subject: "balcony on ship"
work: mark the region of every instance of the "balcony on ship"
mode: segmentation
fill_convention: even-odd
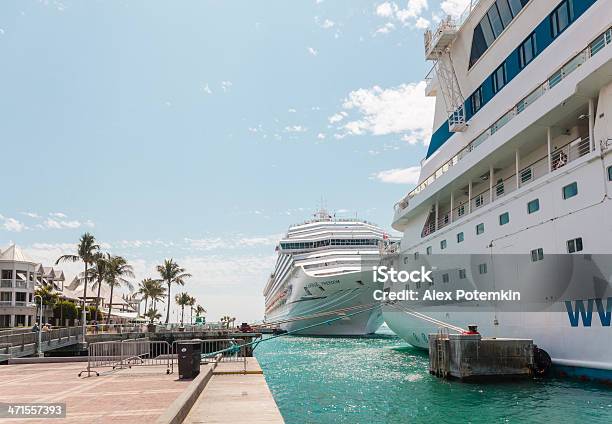
[[[612,29],[608,28],[553,72],[510,109],[504,112],[485,130],[474,135],[472,139],[426,177],[421,177],[420,183],[395,205],[394,211],[393,228],[403,232],[417,211],[430,213],[429,223],[423,233],[430,233],[432,229],[440,228],[465,214],[515,190],[591,152],[599,146],[593,136],[593,127],[596,116],[595,107],[600,88],[612,81]],[[575,138],[561,137],[560,129],[574,131]],[[438,203],[438,220],[434,216],[434,204],[436,199],[440,199]],[[455,189],[452,208],[450,206],[450,186]],[[585,153],[586,138],[591,146]],[[446,203],[442,201],[446,194]]]
[[[446,196],[434,203],[421,232],[421,237],[426,237],[447,226],[475,212],[479,211],[484,207],[505,198],[521,188],[526,187],[553,172],[563,170],[571,164],[594,151],[594,147],[589,138],[587,125],[576,121],[576,125],[569,129],[547,128],[545,136],[540,138],[540,142],[515,150],[514,156],[509,155],[500,158],[486,170],[481,167],[481,174],[464,182],[456,189],[451,189]]]

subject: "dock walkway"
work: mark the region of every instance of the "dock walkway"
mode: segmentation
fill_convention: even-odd
[[[247,373],[243,373],[243,364],[236,362],[221,362],[214,371],[211,379],[192,408],[184,423],[194,424],[199,423],[226,423],[230,422],[237,423],[241,422],[258,423],[285,423],[270,391],[258,362],[255,357],[248,357],[247,362]]]

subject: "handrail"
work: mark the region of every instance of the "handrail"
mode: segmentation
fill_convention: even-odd
[[[545,81],[532,91],[475,138],[464,148],[460,150],[457,154],[438,168],[426,178],[403,198],[393,206],[396,211],[405,209],[409,204],[409,200],[415,196],[440,177],[488,138],[509,122],[517,115],[521,113],[531,104],[545,93],[553,88],[575,70],[601,50],[612,42],[612,26],[596,37],[582,50],[561,66],[554,72]]]
[[[560,146],[556,146],[554,150],[550,152],[551,166],[550,170],[546,166],[546,171],[538,176],[531,174],[527,180],[523,181],[519,179],[518,183],[518,187],[511,184],[506,187],[506,183],[515,179],[517,174],[513,173],[509,176],[503,179],[504,189],[503,193],[497,194],[496,190],[500,185],[499,181],[493,184],[494,195],[493,196],[493,202],[507,194],[516,190],[548,173],[553,172],[581,157],[591,152],[590,137],[579,138],[579,137]],[[457,219],[468,215],[476,209],[491,203],[491,197],[484,195],[489,193],[492,188],[489,187],[446,212],[439,214],[436,228],[435,219],[426,221],[421,232],[421,237],[425,237],[450,224],[450,217],[453,217],[451,222],[455,223],[455,212],[464,207],[464,211],[460,216],[457,212]],[[519,178],[526,170],[533,170],[535,166],[547,162],[550,154],[546,154],[518,171]],[[481,197],[483,202],[471,208],[470,212],[465,211],[465,206],[473,204],[474,200]],[[575,146],[577,154],[573,158],[570,149]],[[558,161],[560,155],[565,155],[564,161]],[[439,224],[444,219],[443,225]],[[558,162],[555,164],[555,156]]]

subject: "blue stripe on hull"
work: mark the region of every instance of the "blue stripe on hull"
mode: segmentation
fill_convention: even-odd
[[[566,377],[579,379],[585,381],[594,381],[612,385],[612,370],[601,369],[581,367],[574,367],[558,365],[553,365],[553,375],[564,378]]]

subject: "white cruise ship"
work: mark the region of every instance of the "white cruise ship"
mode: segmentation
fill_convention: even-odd
[[[475,0],[460,18],[448,18],[425,34],[425,57],[434,64],[426,80],[426,95],[436,97],[433,133],[426,158],[422,159],[419,184],[395,205],[392,227],[403,233],[399,252],[406,267],[451,255],[470,254],[471,262],[440,267],[428,289],[448,290],[471,286],[466,282],[493,277],[492,260],[506,254],[524,255],[527,260],[516,262],[507,274],[492,280],[493,287],[520,290],[538,307],[521,311],[499,311],[494,303],[476,313],[469,303],[404,301],[384,305],[384,319],[392,330],[414,346],[427,348],[427,334],[437,332],[437,326],[405,312],[411,310],[464,328],[475,323],[484,336],[530,337],[550,355],[557,369],[568,375],[612,379],[611,277],[612,267],[612,2],[608,0]],[[591,263],[592,269],[584,272],[584,263]],[[385,289],[398,290],[393,284]]]
[[[383,322],[380,304],[373,299],[373,290],[382,289],[382,283],[373,283],[372,267],[379,264],[381,250],[389,239],[382,229],[371,223],[355,219],[335,219],[324,210],[320,210],[312,220],[290,227],[286,236],[277,246],[278,258],[275,268],[264,289],[266,323],[276,323],[284,330],[306,335],[356,336],[374,333]]]

